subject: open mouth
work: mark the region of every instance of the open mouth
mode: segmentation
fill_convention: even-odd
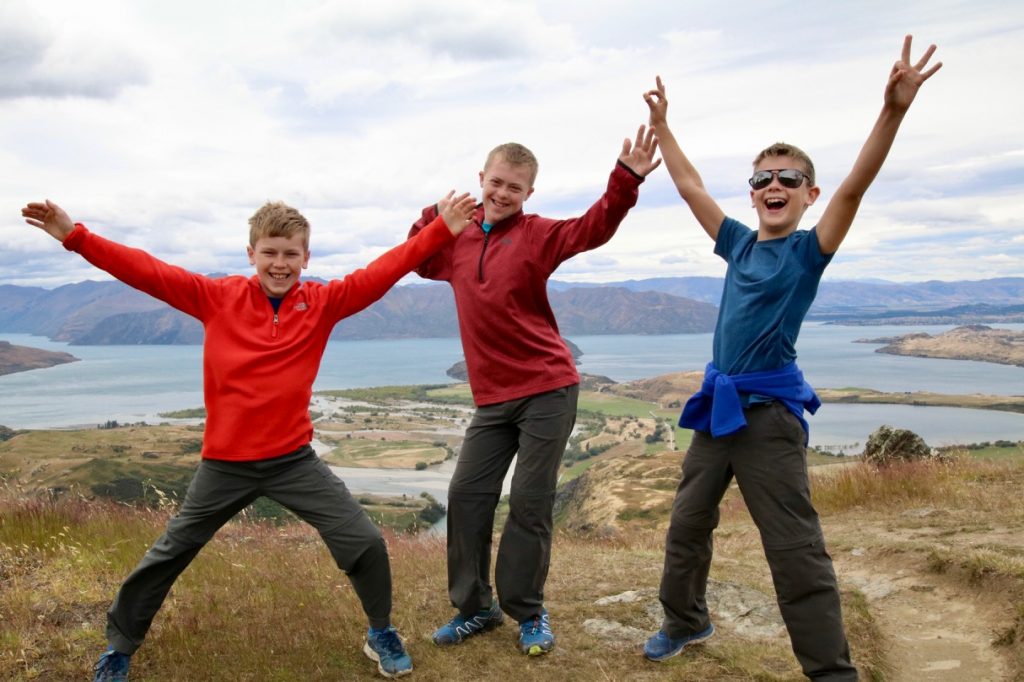
[[[788,203],[786,199],[779,197],[772,197],[765,199],[765,205],[768,210],[780,210],[785,207]]]

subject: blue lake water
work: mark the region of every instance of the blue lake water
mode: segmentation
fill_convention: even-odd
[[[157,412],[201,406],[201,346],[72,346],[25,334],[0,333],[0,339],[16,344],[72,353],[82,361],[45,369],[0,376],[0,424],[13,428],[42,428],[97,424],[112,419],[121,422],[160,422]],[[798,343],[799,362],[810,384],[820,388],[858,387],[889,391],[925,390],[942,393],[1024,395],[1024,368],[979,362],[905,357],[875,353],[878,344],[853,343],[857,339],[895,336],[920,331],[936,334],[953,326],[847,327],[806,323]],[[998,440],[1024,440],[1024,415],[1004,412],[931,407],[825,404],[810,420],[812,445],[850,451],[861,447],[869,434],[883,423],[919,432],[931,446]],[[444,371],[462,357],[458,338],[329,342],[314,389],[451,382]],[[571,337],[582,351],[580,371],[625,381],[685,370],[702,370],[711,355],[711,334],[650,336],[624,335]],[[997,326],[1021,330],[1024,324]]]

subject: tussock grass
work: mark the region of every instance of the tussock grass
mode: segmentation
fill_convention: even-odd
[[[433,536],[388,533],[394,584],[394,621],[408,642],[419,680],[484,679],[593,680],[802,680],[787,639],[750,640],[722,626],[715,638],[660,666],[644,661],[635,642],[603,639],[592,631],[594,622],[611,621],[645,635],[660,626],[656,596],[661,574],[667,508],[653,518],[621,523],[617,532],[557,532],[545,597],[559,643],[549,656],[528,660],[515,650],[516,626],[511,623],[454,649],[437,649],[428,640],[431,631],[454,614],[447,600],[444,538]],[[375,667],[360,653],[367,623],[347,578],[338,570],[314,530],[300,523],[271,524],[242,518],[226,525],[177,582],[133,664],[133,680],[376,680]],[[961,459],[945,463],[902,464],[879,471],[858,463],[828,467],[813,479],[815,502],[822,513],[828,539],[841,550],[859,545],[867,521],[891,537],[886,546],[870,545],[882,560],[914,566],[993,600],[1007,617],[994,618],[993,645],[1009,662],[1014,675],[1024,671],[1024,560],[1016,535],[1024,525],[1020,492],[1024,466]],[[85,680],[104,643],[105,612],[121,581],[163,529],[171,509],[151,510],[71,497],[56,499],[0,487],[0,680]],[[736,490],[730,490],[724,502],[711,577],[773,593],[757,533]],[[873,616],[873,607],[858,590],[843,590],[844,614],[853,654],[865,680],[885,680],[892,674],[885,660],[886,642]],[[637,459],[667,473],[678,468],[673,457]],[[599,599],[632,591],[644,593],[640,601],[600,604]]]
[[[1024,480],[1024,467],[1020,461],[1001,462],[983,461],[960,455],[944,461],[903,462],[879,468],[860,462],[830,467],[816,467],[812,489],[814,504],[819,511],[833,513],[858,507],[882,510],[922,504],[932,504],[944,507],[957,507],[1014,516],[1024,521],[1024,505],[1000,494],[999,490],[1020,485]]]

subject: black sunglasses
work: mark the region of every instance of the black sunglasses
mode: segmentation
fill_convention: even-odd
[[[809,177],[799,170],[793,169],[775,169],[771,170],[763,170],[755,172],[748,181],[753,190],[758,190],[763,189],[771,184],[773,177],[777,175],[780,183],[783,187],[794,189],[800,187],[806,177]]]

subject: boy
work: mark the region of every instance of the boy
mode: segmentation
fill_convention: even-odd
[[[819,195],[810,158],[796,147],[777,143],[755,157],[750,196],[760,223],[756,232],[727,217],[703,187],[701,178],[679,147],[666,122],[667,101],[662,83],[644,95],[666,164],[680,194],[728,266],[710,363],[701,390],[685,405],[679,424],[695,430],[673,506],[660,591],[664,614],[663,628],[645,643],[645,657],[662,661],[714,634],[704,597],[712,555],[712,533],[719,520],[718,506],[733,475],[760,533],[783,617],[804,674],[815,679],[856,680],[843,627],[836,579],[810,495],[805,458],[806,428],[802,410],[816,411],[819,401],[795,364],[795,344],[801,323],[814,298],[821,275],[849,229],[863,195],[881,167],[901,123],[921,84],[940,68],[941,63],[922,71],[936,48],[931,45],[915,66],[910,64],[911,39],[908,35],[886,86],[882,111],[851,171],[829,203],[816,228],[796,230],[801,216]]]
[[[562,340],[547,298],[547,278],[567,258],[607,243],[637,199],[639,183],[661,163],[652,159],[658,145],[642,125],[632,146],[627,138],[603,196],[582,216],[561,221],[523,213],[523,204],[532,194],[539,164],[530,150],[517,143],[502,144],[490,152],[479,176],[483,195],[470,227],[458,242],[448,245],[416,269],[422,277],[449,282],[453,288],[470,385],[477,409],[468,428],[449,487],[447,533],[449,598],[459,612],[432,635],[438,646],[453,645],[500,625],[503,610],[520,623],[519,649],[533,656],[550,651],[555,644],[542,594],[550,562],[553,505],[558,469],[575,420],[579,378],[573,359]],[[511,485],[510,508],[499,546],[495,571],[498,599],[494,598],[489,576],[494,515],[505,476],[516,453],[518,457]],[[429,206],[409,232],[414,236],[435,217],[438,209]]]
[[[298,280],[309,261],[309,224],[298,211],[281,203],[267,203],[252,216],[248,257],[257,274],[211,279],[167,264],[144,252],[103,239],[74,222],[54,202],[30,203],[21,212],[29,224],[39,227],[102,270],[194,317],[204,324],[204,397],[207,413],[201,460],[179,512],[123,584],[108,613],[107,636],[110,645],[95,667],[95,681],[126,680],[131,656],[138,649],[174,581],[222,525],[261,495],[272,498],[318,529],[338,566],[348,574],[370,623],[364,650],[386,678],[410,673],[413,664],[390,621],[392,589],[387,549],[381,534],[343,484],[310,448],[313,429],[308,410],[315,376],[331,330],[338,321],[370,305],[425,257],[453,241],[469,222],[476,202],[467,194],[453,198],[453,192],[439,202],[439,214],[417,239],[406,241],[354,273],[325,285]]]

